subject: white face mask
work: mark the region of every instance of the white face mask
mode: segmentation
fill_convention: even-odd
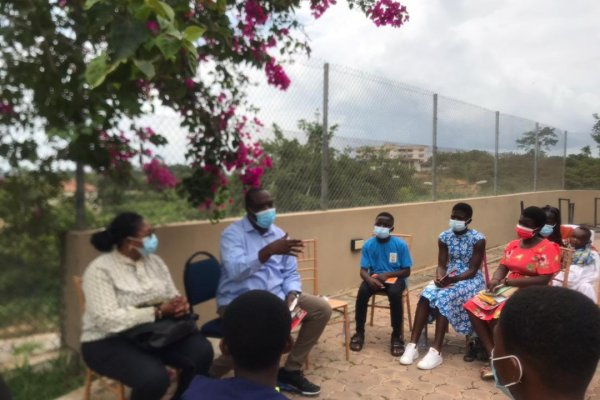
[[[388,238],[390,235],[390,228],[377,226],[374,226],[374,230],[373,231],[377,238],[384,239]]]
[[[515,399],[508,388],[517,384],[520,383],[523,376],[523,371],[521,363],[518,357],[513,355],[509,355],[495,358],[493,352],[493,348],[490,360],[496,386],[499,389],[508,397],[511,399]],[[519,377],[516,381],[504,384],[500,383],[496,368],[495,369],[494,362],[496,361],[506,359],[511,359],[511,358],[516,360],[519,370]]]
[[[460,232],[466,229],[466,225],[467,225],[465,221],[450,219],[449,222],[449,227],[452,231],[456,232]]]

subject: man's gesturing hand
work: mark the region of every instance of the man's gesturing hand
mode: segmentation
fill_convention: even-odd
[[[269,244],[259,251],[259,260],[264,263],[273,255],[287,255],[296,256],[301,253],[304,246],[301,240],[293,239],[288,239],[288,234],[286,233],[283,237]]]

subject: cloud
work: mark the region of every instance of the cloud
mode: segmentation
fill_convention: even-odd
[[[345,65],[391,79],[411,84],[493,110],[516,115],[575,132],[588,132],[592,124],[591,113],[600,111],[600,76],[597,72],[600,58],[597,46],[600,41],[600,3],[586,0],[576,0],[569,3],[538,0],[522,1],[451,1],[437,0],[427,1],[405,0],[412,18],[402,29],[376,28],[360,12],[348,10],[343,3],[331,8],[322,18],[308,24],[307,31],[312,41],[313,57],[337,64]]]

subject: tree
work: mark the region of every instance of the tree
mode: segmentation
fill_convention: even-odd
[[[544,151],[548,151],[558,143],[558,137],[555,132],[555,128],[548,127],[544,127],[538,131],[537,137],[538,139],[538,149],[542,155]],[[528,152],[535,152],[536,142],[536,131],[529,131],[524,133],[523,133],[522,137],[516,140],[518,148],[522,149]]]
[[[596,113],[592,115],[595,120],[595,122],[592,128],[592,131],[591,135],[593,139],[597,144],[599,151],[599,155],[600,153],[600,116]]]
[[[22,161],[37,162],[40,156],[33,133],[43,131],[56,151],[52,158],[79,162],[105,174],[124,179],[131,175],[131,160],[140,156],[149,161],[148,145],[164,145],[164,138],[134,123],[128,131],[119,128],[124,120],[134,120],[157,107],[166,107],[179,113],[182,126],[189,130],[187,160],[193,169],[180,183],[180,192],[195,206],[203,205],[208,208],[224,204],[227,199],[227,186],[231,176],[238,176],[244,185],[257,185],[269,160],[251,135],[262,126],[252,115],[252,107],[246,101],[247,67],[264,70],[268,83],[284,90],[291,84],[281,64],[291,59],[296,52],[310,50],[295,12],[300,6],[300,0],[13,0],[0,3],[0,97],[0,155],[14,161],[13,168]],[[399,27],[409,19],[406,8],[393,0],[348,0],[349,6],[361,9],[375,24]],[[315,18],[320,17],[334,1],[328,0],[309,0]]]

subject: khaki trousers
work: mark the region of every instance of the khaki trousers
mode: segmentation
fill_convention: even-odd
[[[302,293],[298,301],[299,307],[308,313],[301,323],[301,327],[296,340],[287,358],[285,365],[285,369],[290,371],[301,370],[307,356],[320,337],[330,318],[332,311],[328,301],[321,297]],[[210,372],[211,376],[218,377],[223,375],[233,368],[233,363],[230,356],[221,355],[214,360]],[[220,307],[217,313],[222,317],[227,307]]]

